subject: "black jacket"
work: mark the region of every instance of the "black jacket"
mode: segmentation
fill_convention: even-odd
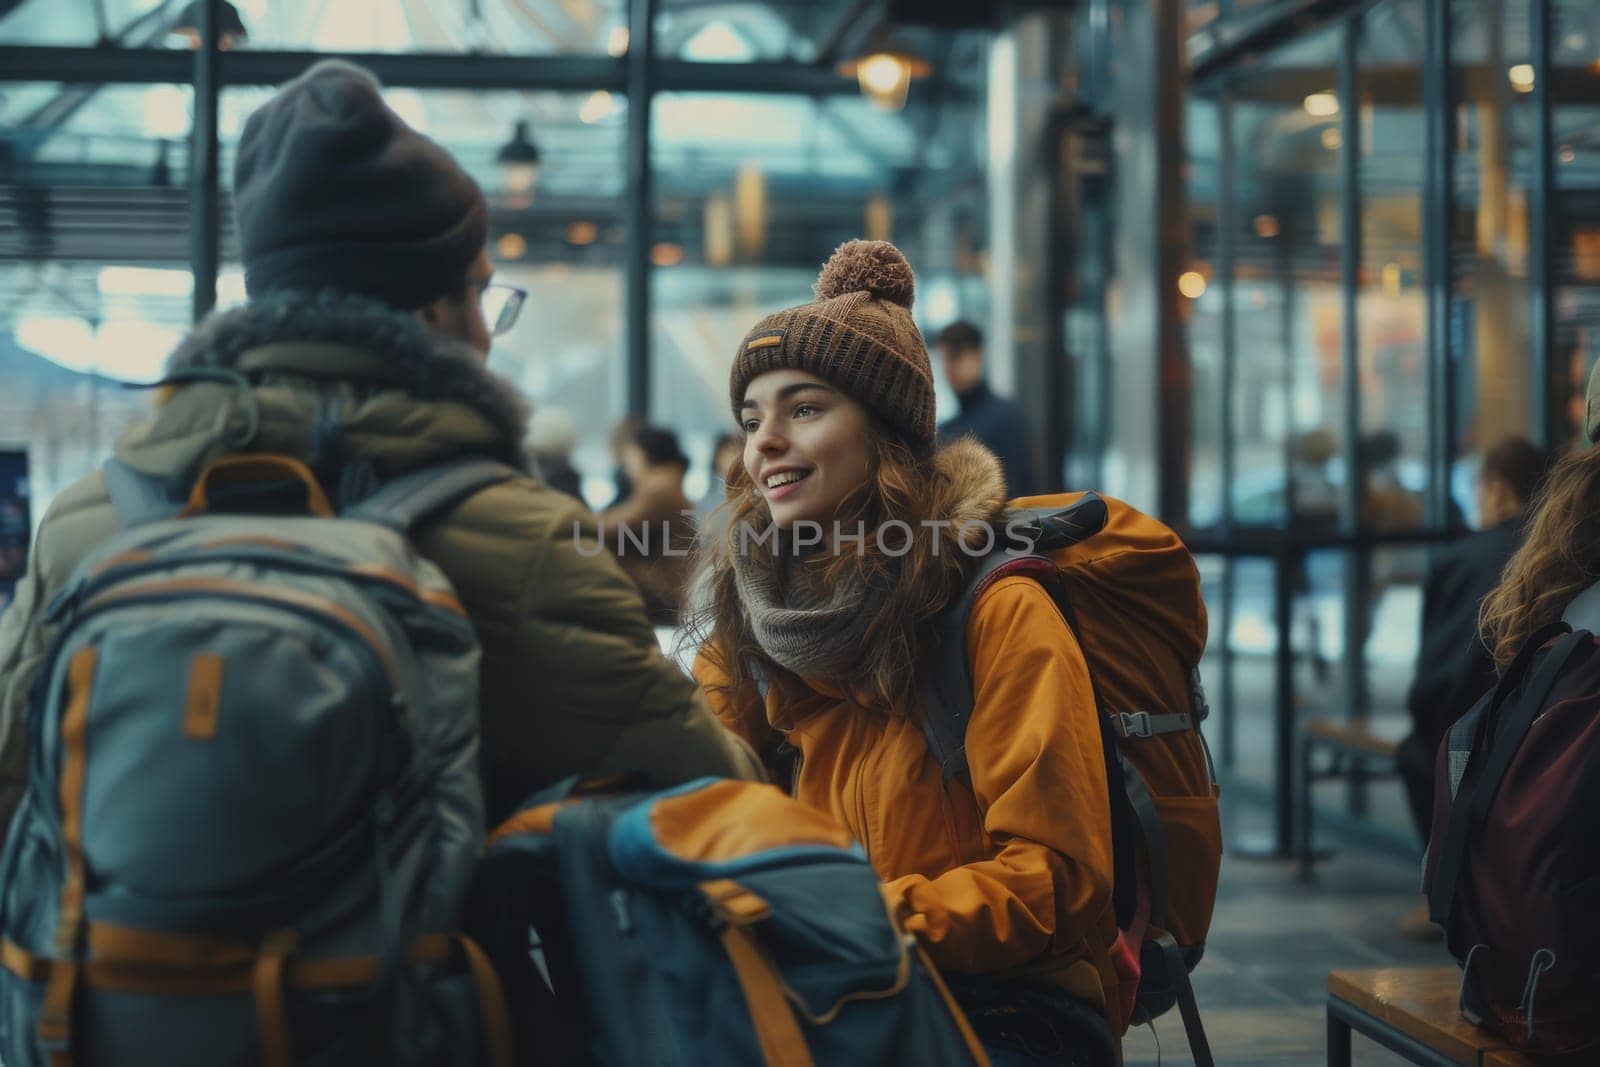
[[[959,413],[939,426],[939,444],[947,444],[964,435],[973,435],[1000,459],[1010,496],[1025,496],[1044,491],[1035,476],[1031,438],[1020,407],[1015,403],[994,393],[985,381],[957,398],[960,405]]]
[[[1422,629],[1416,673],[1407,701],[1417,735],[1432,753],[1449,727],[1498,681],[1493,661],[1482,640],[1478,627],[1479,607],[1499,581],[1502,570],[1522,541],[1523,519],[1518,517],[1433,551],[1423,589]]]

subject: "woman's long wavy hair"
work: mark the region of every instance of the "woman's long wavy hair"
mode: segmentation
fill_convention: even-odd
[[[931,621],[963,584],[974,560],[961,549],[959,530],[929,521],[944,517],[936,512],[949,498],[948,474],[937,468],[932,453],[921,453],[873,419],[868,427],[869,465],[867,481],[843,500],[834,518],[846,532],[867,531],[860,550],[803,556],[798,578],[822,589],[863,584],[883,600],[864,637],[861,658],[849,678],[818,679],[836,687],[852,702],[901,713],[916,707],[918,657],[929,636]],[[697,568],[710,593],[688,625],[688,639],[699,644],[730,677],[733,694],[754,692],[756,667],[770,680],[788,676],[757,644],[736,587],[732,554],[743,549],[756,567],[779,567],[785,541],[759,540],[772,524],[769,507],[740,461],[729,470],[727,501],[719,507],[711,525],[723,533],[701,544]],[[912,530],[910,549],[899,556],[881,551],[871,532],[896,519],[905,522]],[[733,707],[752,707],[750,700],[732,700]],[[891,546],[898,550],[902,542],[897,528]],[[752,536],[741,539],[738,531],[747,526]]]
[[[1560,619],[1573,597],[1600,578],[1600,447],[1574,449],[1556,462],[1536,498],[1524,542],[1507,564],[1500,582],[1483,604],[1479,622],[1493,657],[1502,670],[1510,664],[1522,646],[1541,628]]]

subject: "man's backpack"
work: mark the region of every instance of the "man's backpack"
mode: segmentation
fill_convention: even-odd
[[[1600,644],[1595,633],[1560,622],[1539,632],[1525,645],[1495,688],[1449,730],[1438,756],[1433,822],[1423,881],[1432,920],[1445,929],[1448,948],[1464,971],[1459,1005],[1464,1016],[1514,1045],[1545,1054],[1600,1048],[1600,846]]]
[[[612,1067],[805,1067],[836,1064],[965,1067],[988,1062],[937,973],[886,903],[876,874],[857,845],[827,814],[801,804],[770,785],[706,778],[656,794],[566,791],[539,796],[494,832],[466,908],[470,931],[492,958],[513,1004],[519,1062],[550,1067],[595,1063]]]
[[[289,457],[238,454],[208,465],[185,502],[169,499],[165,486],[113,461],[104,475],[125,527],[94,551],[48,610],[58,633],[31,708],[30,783],[0,859],[0,1059],[11,1067],[84,1063],[149,1067],[198,1064],[509,1064],[509,1026],[498,982],[482,953],[458,932],[458,908],[483,844],[483,805],[477,747],[478,642],[443,573],[415,553],[406,536],[411,527],[513,472],[489,461],[463,460],[400,477],[337,516],[311,471]]]
[[[947,779],[969,782],[964,733],[975,703],[967,649],[967,621],[980,596],[999,578],[1024,574],[1049,590],[1085,654],[1099,710],[1112,808],[1115,909],[1121,936],[1113,954],[1124,983],[1122,1023],[1145,1023],[1178,1004],[1196,1063],[1210,1063],[1210,1054],[1188,976],[1201,958],[1216,896],[1222,847],[1216,781],[1199,725],[1208,712],[1197,671],[1207,632],[1196,564],[1179,538],[1164,525],[1117,500],[1086,492],[1014,500],[992,551],[982,559],[964,589],[937,619],[937,641],[924,674],[924,734]]]

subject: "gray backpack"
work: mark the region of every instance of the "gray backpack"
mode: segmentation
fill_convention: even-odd
[[[164,485],[113,461],[104,474],[125,527],[91,554],[48,612],[58,634],[31,705],[31,784],[11,826],[0,865],[0,1058],[8,1067],[81,1063],[139,1067],[235,1064],[509,1064],[507,1009],[483,953],[457,932],[458,908],[482,847],[484,813],[478,759],[478,642],[445,577],[408,542],[411,527],[514,472],[489,460],[465,459],[400,477],[337,515],[309,469],[289,457],[238,454],[208,466],[185,502],[168,499]]]

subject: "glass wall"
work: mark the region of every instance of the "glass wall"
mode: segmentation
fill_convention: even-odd
[[[1190,455],[1190,522],[1197,527],[1214,526],[1222,519],[1219,510],[1225,476],[1223,466],[1224,381],[1223,334],[1226,327],[1224,287],[1230,282],[1223,270],[1222,226],[1223,184],[1221,144],[1223,105],[1215,99],[1195,98],[1186,103],[1185,124],[1188,207],[1192,239],[1189,287],[1185,305],[1185,333],[1191,366],[1190,421],[1192,437]]]
[[[477,179],[491,202],[490,250],[499,278],[529,291],[519,328],[497,340],[491,361],[543,408],[564,408],[580,431],[575,460],[593,505],[611,500],[610,430],[628,413],[678,429],[695,464],[688,489],[703,492],[712,437],[731,428],[723,385],[738,338],[765,311],[808,299],[817,268],[837,243],[862,235],[894,238],[905,246],[918,272],[918,322],[928,329],[987,312],[987,30],[910,27],[893,42],[924,59],[898,108],[871,101],[838,68],[873,42],[873,20],[848,0],[811,4],[708,4],[657,0],[656,23],[647,97],[631,101],[618,87],[631,56],[628,0],[479,0],[459,5],[393,0],[359,4],[241,0],[222,4],[223,49],[258,54],[283,82],[326,52],[370,55],[383,74],[386,101],[409,123],[447,147]],[[11,348],[72,374],[148,378],[190,321],[188,147],[196,116],[189,84],[118,86],[9,82],[0,75],[0,201],[21,223],[0,231],[0,330]],[[130,65],[171,77],[166,55],[199,45],[185,5],[172,0],[25,0],[0,18],[0,47],[126,48]],[[271,96],[271,87],[224,84],[219,95],[221,305],[245,299],[230,205],[232,158],[247,116]],[[626,137],[639,111],[650,115],[651,241],[635,241],[626,224],[636,194]],[[40,464],[35,517],[54,490],[96,462],[120,428],[103,416],[100,435],[65,434],[81,453]],[[530,78],[571,84],[571,92],[483,90],[463,55],[481,56],[486,82],[516,84],[509,57],[548,57],[555,66],[527,68]],[[629,338],[627,308],[639,293],[629,266],[641,267],[653,305],[646,338]],[[635,376],[651,380],[646,410],[628,412]],[[505,166],[507,152],[532,148],[538,166]],[[94,401],[110,410],[130,402],[120,393]],[[61,52],[62,62],[89,63],[85,52]],[[18,441],[52,436],[11,429]]]
[[[1471,491],[1476,454],[1508,435],[1536,436],[1536,379],[1530,374],[1535,306],[1531,286],[1532,197],[1537,178],[1534,137],[1537,120],[1529,27],[1531,0],[1455,0],[1452,5],[1452,85],[1456,101],[1452,161],[1454,176],[1454,218],[1451,237],[1452,262],[1451,349],[1457,377],[1456,450],[1463,459],[1456,480],[1454,499],[1473,520]]]
[[[1341,454],[1339,250],[1340,243],[1339,164],[1343,150],[1338,119],[1342,105],[1334,74],[1339,38],[1326,28],[1276,52],[1232,85],[1231,152],[1246,164],[1235,168],[1232,214],[1235,253],[1232,297],[1241,313],[1234,316],[1233,479],[1229,488],[1235,523],[1327,531],[1338,523],[1338,458]]]
[[[1331,13],[1319,21],[1277,23],[1255,51],[1216,53],[1222,22],[1242,15],[1271,26],[1271,12],[1188,4],[1198,68],[1186,100],[1186,180],[1194,277],[1185,276],[1194,422],[1189,519],[1195,544],[1230,562],[1231,583],[1218,562],[1211,583],[1229,592],[1225,641],[1210,656],[1232,684],[1224,733],[1238,780],[1269,787],[1286,804],[1292,733],[1310,718],[1376,717],[1402,733],[1416,660],[1430,547],[1461,536],[1474,525],[1477,456],[1510,434],[1561,447],[1580,436],[1585,381],[1600,352],[1600,114],[1594,102],[1600,45],[1592,4],[1555,0],[1383,0]],[[1211,396],[1213,379],[1232,384],[1229,397]],[[1548,32],[1548,54],[1534,46]]]
[[[1431,473],[1429,404],[1430,386],[1424,258],[1425,155],[1416,148],[1428,142],[1424,109],[1425,7],[1423,0],[1383,0],[1356,25],[1355,79],[1359,152],[1356,189],[1360,248],[1357,271],[1355,356],[1359,414],[1358,462],[1362,481],[1358,528],[1378,533],[1402,533],[1423,528]],[[1362,607],[1347,632],[1362,635],[1362,669],[1347,679],[1362,688],[1359,706],[1387,715],[1403,709],[1418,648],[1426,548],[1416,545],[1397,545],[1376,551],[1352,550],[1349,561],[1352,600]]]
[[[188,326],[192,283],[188,269],[187,138],[191,94],[188,86],[108,86],[88,88],[57,83],[10,83],[0,95],[0,210],[8,223],[0,229],[0,447],[27,454],[35,525],[58,490],[99,464],[115,440],[149,404],[148,394],[126,392],[118,383],[151,379]]]
[[[1568,440],[1582,439],[1584,388],[1589,370],[1600,357],[1600,92],[1600,23],[1592,3],[1568,1],[1556,4],[1552,32],[1555,68],[1551,82],[1553,177],[1552,215],[1553,357],[1557,392],[1556,409],[1562,436]]]
[[[981,153],[984,125],[974,84],[965,93],[898,111],[886,111],[855,95],[816,96],[662,93],[654,100],[652,162],[656,176],[653,248],[651,418],[677,430],[691,459],[690,495],[697,498],[710,487],[709,458],[716,436],[734,430],[727,393],[727,371],[740,340],[763,314],[810,300],[818,269],[839,243],[861,236],[895,240],[917,271],[916,321],[929,336],[961,315],[986,320],[984,175]],[[952,413],[953,398],[941,394],[941,419]],[[976,39],[967,38],[966,50],[981,59]]]

